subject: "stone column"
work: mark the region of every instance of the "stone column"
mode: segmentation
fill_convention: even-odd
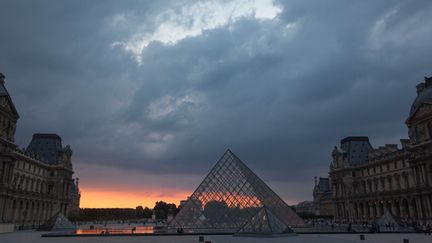
[[[13,220],[14,214],[14,210],[17,210],[15,209],[13,204],[14,200],[13,198],[9,198],[8,201],[8,207],[7,211],[9,212],[6,213],[7,217],[7,222],[11,223],[14,222],[14,218]],[[15,206],[16,208],[16,205]]]
[[[421,211],[419,217],[421,219],[425,219],[427,216],[427,212],[426,212],[427,210],[425,206],[427,206],[424,203],[424,197],[425,196],[421,195],[418,197],[419,201],[419,208]]]
[[[408,210],[409,218],[411,219],[415,219],[415,205],[412,204],[412,199],[409,199],[408,202]]]
[[[375,215],[373,207],[373,205],[374,207],[373,202],[369,202],[369,219],[371,219],[375,218]]]
[[[343,202],[342,204],[341,202],[342,210],[342,216],[345,221],[347,218],[346,211],[345,202]]]
[[[17,209],[15,217],[17,224],[18,225],[19,225],[23,222],[21,222],[22,217],[22,213],[24,205],[23,201],[22,200],[18,200],[20,201],[17,201]]]
[[[43,220],[42,217],[43,219],[43,203],[41,200],[39,203],[39,207],[38,220],[38,224],[41,225]]]
[[[430,210],[431,216],[431,221],[432,219],[432,194],[430,194],[429,193],[428,198],[430,208],[431,212]]]
[[[424,217],[427,218],[431,218],[431,211],[429,199],[428,195],[424,195],[422,196],[423,200],[424,212]]]
[[[423,185],[424,183],[424,179],[422,171],[421,165],[418,165],[417,167],[418,179],[419,177],[418,185]]]
[[[367,205],[365,201],[363,201],[362,204],[362,211],[361,220],[363,220],[367,218]]]
[[[48,220],[49,218],[50,207],[50,203],[48,202],[46,202],[46,207],[45,220]]]
[[[413,171],[413,176],[414,184],[415,186],[420,184],[418,170],[417,166],[414,166]]]
[[[422,178],[423,184],[427,184],[427,180],[425,168],[423,164],[419,166],[420,168],[420,173]]]
[[[11,222],[15,223],[16,221],[16,217],[18,205],[18,201],[15,200],[15,206],[14,204],[14,200],[12,200],[12,204],[11,215],[10,220],[11,218]]]
[[[45,222],[46,208],[45,202],[43,200],[42,202],[42,206],[41,219],[42,223]]]
[[[39,205],[40,209],[39,210],[39,214],[38,218],[39,222],[37,223],[42,224],[43,222],[43,201],[38,202],[40,203]]]
[[[12,183],[13,173],[14,168],[16,163],[16,161],[14,161],[13,165],[12,163],[9,169],[9,174],[8,172],[9,176],[9,180],[7,180],[11,183]],[[15,186],[14,184],[13,186]]]
[[[381,208],[380,200],[378,200],[377,203],[376,208],[377,206],[377,217],[380,217],[382,215]]]
[[[396,209],[395,201],[393,200],[391,200],[391,211],[392,215],[395,215],[395,217],[397,212]]]
[[[9,214],[11,210],[10,209],[10,198],[5,196],[4,199],[3,203],[3,207],[0,212],[2,214],[1,217],[0,222],[2,221],[7,223],[8,221],[9,223]]]
[[[423,212],[421,196],[417,196],[415,201],[416,203],[417,216],[417,219],[421,220],[423,217]]]
[[[406,217],[406,213],[404,209],[404,205],[403,205],[404,203],[403,198],[399,198],[399,211],[400,213],[399,217],[404,218]]]
[[[1,171],[0,176],[1,176],[0,179],[0,183],[5,182],[6,182],[6,171],[7,173],[6,166],[6,162],[0,161],[0,173]]]
[[[47,205],[46,219],[48,220],[50,218],[51,214],[51,203],[48,202]]]
[[[369,220],[372,216],[372,210],[370,202],[368,202],[364,205],[366,205],[366,220]]]
[[[0,218],[0,222],[5,222],[6,220],[5,214],[6,212],[6,196],[0,196],[0,214],[1,212]]]
[[[428,173],[426,167],[426,165],[424,164],[422,165],[422,169],[424,180],[426,185],[429,185],[430,184],[429,181]]]

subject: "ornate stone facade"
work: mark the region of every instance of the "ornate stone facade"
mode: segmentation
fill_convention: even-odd
[[[341,140],[341,148],[335,147],[332,153],[333,160],[330,166],[330,176],[335,214],[335,219],[339,221],[369,221],[377,219],[387,210],[396,217],[407,222],[432,223],[432,78],[425,78],[425,82],[417,86],[417,97],[413,104],[406,123],[408,129],[409,139],[401,139],[401,149],[395,144],[390,144],[377,148],[372,148],[367,137],[349,137]],[[352,151],[368,155],[361,158],[352,155]]]
[[[34,228],[41,225],[54,214],[60,212],[68,216],[75,216],[79,211],[79,205],[80,195],[78,185],[72,178],[73,173],[71,157],[72,151],[69,145],[62,147],[61,138],[55,134],[34,134],[32,140],[26,149],[20,149],[14,142],[15,129],[19,116],[10,96],[4,85],[4,75],[0,73],[0,223],[14,223],[17,228]]]

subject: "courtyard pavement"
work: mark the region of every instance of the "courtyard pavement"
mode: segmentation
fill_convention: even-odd
[[[432,236],[421,234],[365,234],[365,241],[359,239],[359,234],[340,234],[324,235],[302,234],[298,236],[274,238],[253,238],[247,237],[217,236],[204,236],[206,241],[210,241],[214,243],[280,243],[284,242],[291,243],[326,243],[361,242],[384,243],[403,243],[403,239],[408,239],[410,243],[428,243],[432,242]],[[0,243],[55,243],[59,242],[70,243],[82,242],[95,243],[121,243],[125,242],[130,243],[163,243],[167,242],[182,243],[189,243],[198,242],[198,236],[112,236],[90,237],[61,237],[45,238],[40,235],[47,232],[32,231],[24,231],[0,235]]]

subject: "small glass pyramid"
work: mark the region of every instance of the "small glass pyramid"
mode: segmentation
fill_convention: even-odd
[[[72,230],[76,228],[63,214],[59,212],[46,221],[39,229],[41,230],[52,231]]]
[[[290,230],[289,226],[304,224],[303,220],[274,192],[257,176],[236,156],[228,149],[216,164],[196,190],[192,194],[176,216],[170,223],[170,227],[181,228],[185,232],[218,232],[233,233],[250,230],[257,233],[262,232],[282,233]],[[266,220],[258,220],[258,218],[266,216]]]
[[[269,210],[264,206],[259,210],[257,214],[252,217],[237,233],[247,233],[252,234],[256,233],[261,234],[269,234],[287,232],[291,232],[293,231],[289,228],[282,222]]]

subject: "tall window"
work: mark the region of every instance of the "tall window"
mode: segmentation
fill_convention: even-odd
[[[432,139],[432,123],[430,122],[428,122],[427,125],[429,138]]]
[[[415,139],[416,143],[419,143],[421,139],[420,136],[421,136],[420,131],[418,127],[415,127]]]

